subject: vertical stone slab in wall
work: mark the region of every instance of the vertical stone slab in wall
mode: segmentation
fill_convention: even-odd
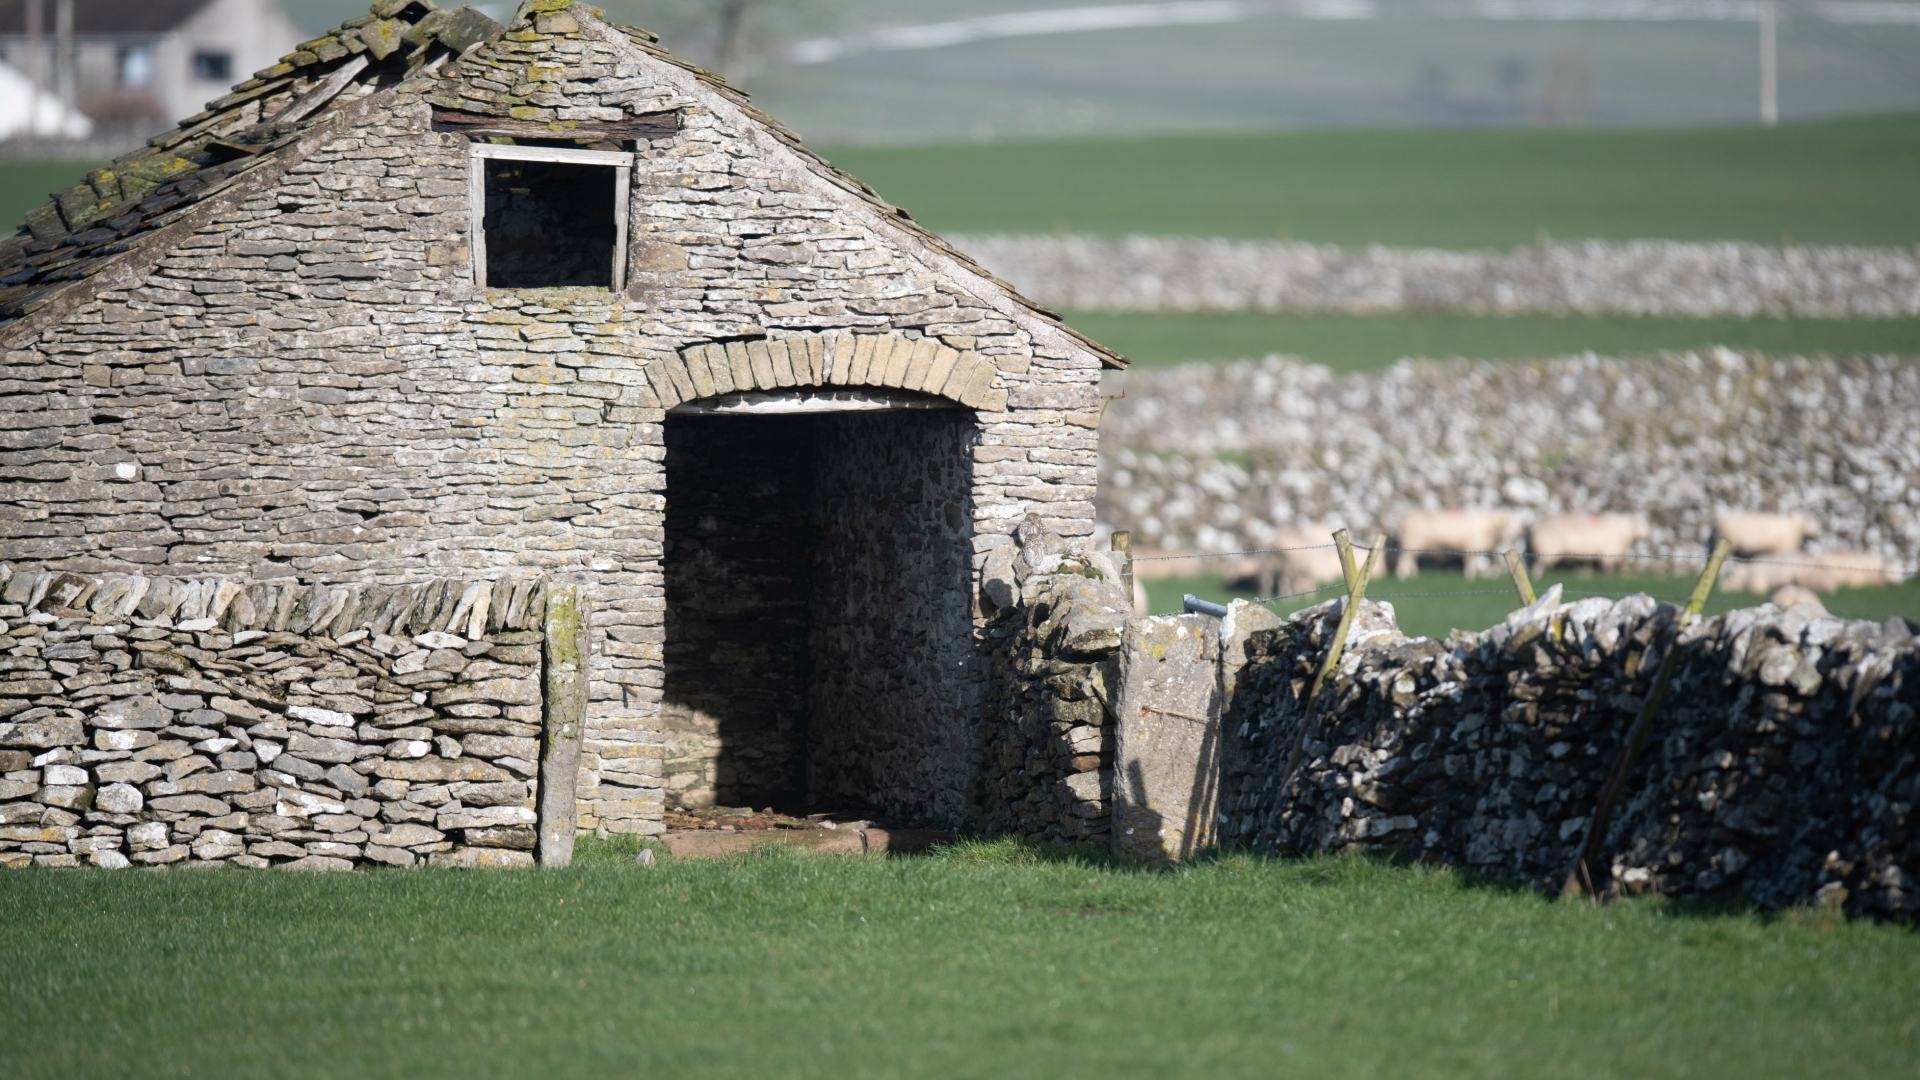
[[[578,587],[568,583],[549,588],[544,623],[543,652],[543,736],[539,780],[539,824],[536,857],[542,866],[564,866],[571,862],[576,828],[577,783],[587,700],[588,645],[587,616]]]
[[[1118,853],[1156,859],[1179,859],[1193,854],[1212,844],[1220,751],[1220,621],[1208,615],[1180,615],[1134,620],[1121,659],[1121,692],[1117,713],[1113,843]]]

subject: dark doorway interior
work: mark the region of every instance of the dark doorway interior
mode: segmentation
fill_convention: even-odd
[[[787,812],[873,813],[901,821],[956,824],[964,813],[978,688],[971,641],[970,414],[960,409],[787,416],[672,416],[667,423],[665,704],[667,795],[669,805],[772,807]]]

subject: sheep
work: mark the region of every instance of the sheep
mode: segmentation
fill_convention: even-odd
[[[1735,555],[1746,556],[1789,554],[1799,551],[1807,538],[1818,535],[1818,523],[1803,515],[1753,512],[1723,512],[1716,515],[1714,526],[1715,536],[1728,540]]]
[[[1512,516],[1502,511],[1449,510],[1412,510],[1403,517],[1398,536],[1400,550],[1395,569],[1397,577],[1406,578],[1417,574],[1418,555],[1421,550],[1466,552],[1462,557],[1464,571],[1468,577],[1477,576],[1491,561],[1476,553],[1496,550],[1511,543],[1516,523]]]
[[[1274,549],[1233,584],[1238,588],[1251,588],[1261,597],[1288,595],[1314,589],[1326,583],[1344,581],[1344,572],[1337,550],[1333,547],[1330,528],[1288,526],[1276,530],[1269,538],[1269,545]]]
[[[1625,563],[1635,542],[1650,535],[1649,523],[1644,516],[1612,513],[1606,514],[1587,513],[1549,517],[1535,524],[1530,532],[1529,547],[1536,569],[1545,569],[1565,562],[1594,561],[1603,572],[1615,572]]]
[[[1766,594],[1788,587],[1798,587],[1818,593],[1828,593],[1840,588],[1891,585],[1903,581],[1903,575],[1875,553],[1851,551],[1835,551],[1811,554],[1792,553],[1772,556],[1758,561],[1730,563],[1722,573],[1721,585],[1731,591]]]

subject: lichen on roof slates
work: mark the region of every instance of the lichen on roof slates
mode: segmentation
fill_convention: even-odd
[[[12,236],[0,240],[0,323],[28,313],[64,284],[86,276],[141,235],[172,222],[193,205],[225,189],[324,119],[332,106],[418,70],[436,55],[459,54],[502,28],[471,8],[443,9],[431,0],[378,0],[368,13],[298,45],[278,62],[254,74],[196,114],[64,190],[27,214],[25,224]],[[277,124],[274,117],[293,107],[364,53],[372,60],[341,87],[332,101],[305,110],[289,124]]]

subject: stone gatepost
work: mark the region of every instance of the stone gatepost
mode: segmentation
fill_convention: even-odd
[[[1200,613],[1133,620],[1120,659],[1121,685],[1115,741],[1113,844],[1116,853],[1158,860],[1179,860],[1213,846],[1221,770],[1221,722],[1245,658],[1247,637],[1255,631],[1277,625],[1280,621],[1264,607],[1235,601],[1223,619]]]

